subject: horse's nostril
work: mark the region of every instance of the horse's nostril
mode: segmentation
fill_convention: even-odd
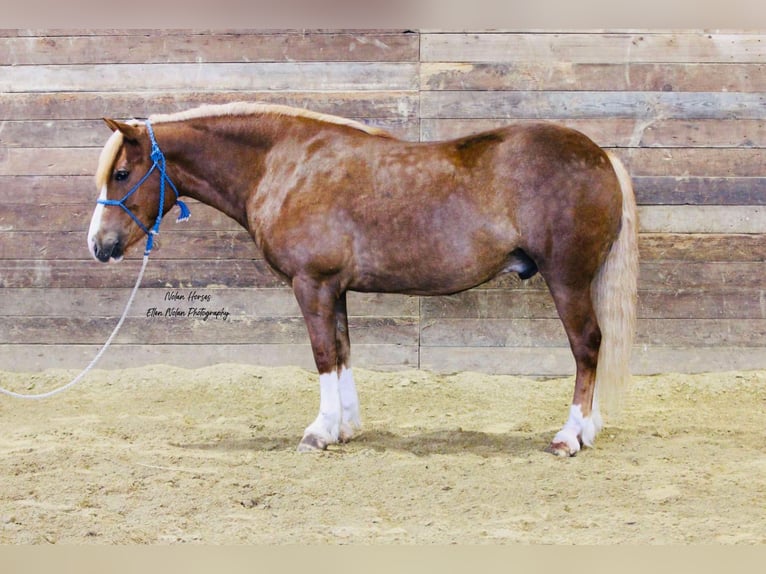
[[[124,249],[122,244],[119,240],[113,244],[110,256],[116,260],[122,259]]]
[[[93,253],[98,260],[102,262],[107,262],[111,259],[118,260],[122,258],[124,249],[122,242],[118,240],[112,241],[93,242]]]
[[[111,251],[97,245],[95,247],[95,255],[98,260],[102,262],[108,262],[111,256]]]

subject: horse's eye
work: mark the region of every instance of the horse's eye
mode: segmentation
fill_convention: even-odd
[[[129,171],[125,170],[117,170],[114,175],[114,179],[117,181],[124,181],[128,179],[129,175]]]

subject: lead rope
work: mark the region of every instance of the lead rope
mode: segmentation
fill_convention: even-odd
[[[87,374],[91,371],[110,345],[124,323],[142,280],[149,258],[148,253],[144,255],[142,265],[138,277],[131,293],[124,311],[117,324],[105,343],[87,367],[70,382],[56,389],[40,394],[27,394],[17,393],[0,387],[0,393],[18,399],[36,400],[48,398],[58,394],[74,386]]]
[[[147,119],[145,123],[152,144],[151,155],[153,165],[144,177],[120,200],[111,200],[101,199],[97,202],[104,205],[115,205],[120,207],[128,213],[147,235],[147,242],[140,271],[123,313],[114,329],[103,346],[85,369],[70,382],[56,389],[40,394],[27,394],[17,393],[0,387],[0,393],[14,398],[34,400],[48,398],[58,394],[74,386],[93,368],[110,345],[124,323],[142,280],[153,245],[154,237],[158,234],[163,212],[165,189],[165,182],[169,183],[176,196],[176,202],[181,212],[177,221],[185,221],[189,219],[190,213],[188,208],[179,198],[179,193],[176,187],[166,172],[166,160],[157,143],[150,121]],[[150,230],[146,228],[124,203],[126,199],[142,185],[154,169],[158,169],[160,177],[160,191],[158,215],[154,225]]]

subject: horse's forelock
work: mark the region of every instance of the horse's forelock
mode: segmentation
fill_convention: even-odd
[[[110,136],[100,154],[97,170],[95,176],[95,181],[96,185],[99,190],[108,182],[116,157],[123,143],[123,135],[119,130],[115,130]]]
[[[115,130],[110,136],[100,154],[97,168],[95,178],[97,189],[101,190],[102,187],[107,184],[115,161],[121,147],[124,141],[124,135],[119,130]],[[142,123],[137,120],[130,120],[125,123],[133,126],[137,126]]]

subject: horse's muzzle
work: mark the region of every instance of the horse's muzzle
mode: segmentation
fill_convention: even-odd
[[[112,241],[97,242],[99,241],[93,242],[92,248],[94,257],[100,261],[105,263],[111,260],[120,261],[124,254],[124,246],[122,242],[118,240],[110,240]]]

